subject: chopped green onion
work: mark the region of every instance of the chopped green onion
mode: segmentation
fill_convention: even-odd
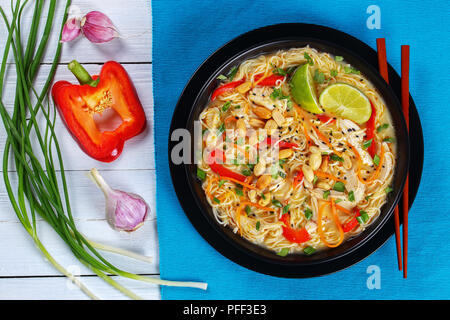
[[[287,74],[287,73],[284,69],[277,67],[273,64],[272,63],[273,70],[272,72],[277,75],[284,76],[288,75]]]
[[[335,61],[340,62],[344,60],[345,59],[341,56],[335,56]]]
[[[308,246],[304,248],[303,251],[306,255],[310,255],[314,253],[317,250],[315,249],[311,246]]]
[[[251,211],[251,209],[249,205],[246,205],[245,208],[245,212],[248,214],[246,215],[250,215]]]
[[[369,216],[366,211],[362,210],[360,210],[360,217],[363,222],[364,223],[365,223],[369,220]]]
[[[225,130],[225,125],[223,122],[218,129],[217,131],[217,135],[221,135]]]
[[[289,254],[289,250],[291,249],[288,248],[283,248],[282,250],[277,253],[277,255],[281,256],[283,257],[288,255]]]
[[[348,200],[353,202],[354,201],[355,201],[354,191],[350,191],[348,195]]]
[[[257,231],[259,231],[260,227],[260,221],[257,221],[256,226],[255,226]]]
[[[340,202],[344,200],[337,198],[339,199],[335,199],[335,204],[339,203]]]
[[[289,211],[290,205],[289,203],[288,205],[284,206],[283,209],[283,214],[285,214]]]
[[[261,194],[261,198],[265,200],[266,200],[266,196],[263,194]]]
[[[227,101],[222,107],[222,111],[225,112],[228,110],[231,105],[231,101]]]
[[[346,73],[353,74],[360,74],[360,71],[352,67],[346,66],[344,66],[344,70]]]
[[[380,162],[380,157],[376,154],[373,159],[374,164],[378,166]]]
[[[213,201],[219,204],[222,202],[217,198],[215,197],[214,196]]]
[[[336,77],[338,74],[337,70],[333,70],[335,69],[331,70],[330,74],[332,77]]]
[[[235,193],[239,196],[243,196],[244,194],[243,195],[243,190],[238,188],[235,188]]]
[[[279,208],[282,208],[283,207],[282,203],[278,200],[277,199],[273,199],[272,202],[273,205]]]
[[[306,59],[308,64],[312,66],[313,65],[314,65],[313,59],[309,56],[309,54],[305,52],[304,54],[304,58]]]
[[[323,192],[323,199],[327,200],[329,195],[330,195],[330,190],[327,190]]]
[[[225,182],[225,180],[220,180],[218,186],[219,188],[222,187],[222,186]]]
[[[367,195],[365,198],[366,202],[367,201],[371,198],[372,194],[371,195]]]
[[[345,186],[343,182],[339,181],[335,183],[333,187],[333,190],[341,192],[344,192],[345,190]]]
[[[275,88],[271,94],[270,93],[270,98],[273,100],[279,99],[281,100],[289,98],[289,96],[288,95],[284,95],[281,89],[282,88]]]
[[[243,175],[246,176],[251,176],[253,174],[251,170],[249,169],[243,169],[242,172]]]
[[[219,80],[227,80],[227,77],[226,76],[221,74],[222,75],[220,75],[216,78]]]
[[[377,132],[379,132],[383,130],[388,128],[389,126],[389,124],[387,123],[385,123],[381,125],[377,128]]]
[[[316,68],[313,78],[315,82],[320,84],[324,83],[325,79],[325,76],[323,72],[321,72],[317,69]]]
[[[206,178],[206,172],[199,168],[197,168],[197,177],[201,180],[205,180]]]
[[[314,185],[317,181],[318,179],[318,176],[314,175],[313,182]]]
[[[383,139],[383,142],[391,143],[395,142],[395,138],[391,137],[387,137]]]
[[[344,162],[344,159],[343,158],[338,156],[339,155],[334,154],[333,153],[330,157],[331,160],[335,161]]]
[[[227,77],[229,80],[233,80],[233,79],[235,76],[238,70],[238,68],[239,67],[235,66],[233,67],[232,67],[227,75]]]
[[[364,142],[363,145],[363,149],[367,149],[371,146],[373,139],[371,139],[369,140]]]
[[[284,172],[280,171],[279,170],[278,175],[284,179],[285,177],[286,179],[286,174]]]
[[[242,107],[240,105],[236,105],[235,107],[234,105],[234,109],[239,109]]]
[[[386,194],[387,194],[393,191],[393,188],[391,187],[387,187],[385,190]]]
[[[310,220],[313,214],[312,210],[310,208],[306,208],[304,212],[305,218],[308,220]]]

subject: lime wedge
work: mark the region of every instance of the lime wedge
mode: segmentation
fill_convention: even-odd
[[[298,104],[304,109],[312,113],[323,113],[323,110],[319,106],[316,95],[313,80],[310,69],[309,63],[299,66],[292,77],[291,82],[292,89],[291,92],[294,101]]]
[[[343,83],[336,83],[327,87],[320,95],[319,102],[325,111],[337,116],[351,120],[359,124],[365,123],[370,118],[372,111],[369,99],[358,89],[350,85]]]

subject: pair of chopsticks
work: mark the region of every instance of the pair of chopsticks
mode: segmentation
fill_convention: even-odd
[[[407,279],[408,237],[408,219],[409,197],[409,175],[408,173],[406,180],[402,198],[403,208],[403,266],[402,263],[402,258],[400,232],[399,213],[398,205],[394,210],[394,220],[398,266],[399,270],[403,270],[403,277]],[[410,49],[409,45],[401,45],[401,97],[402,109],[409,133],[409,57]],[[388,70],[385,39],[383,38],[378,38],[377,41],[378,61],[379,65],[379,71],[384,80],[389,84]]]

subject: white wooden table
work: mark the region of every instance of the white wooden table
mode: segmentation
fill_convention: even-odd
[[[123,248],[153,257],[153,263],[149,264],[107,253],[103,254],[118,267],[137,273],[159,276],[158,246],[156,228],[155,189],[155,169],[153,131],[152,65],[151,60],[152,30],[151,5],[150,0],[104,0],[100,1],[88,0],[72,0],[73,4],[79,6],[83,13],[95,10],[102,11],[109,16],[126,39],[116,39],[106,44],[96,45],[83,38],[63,46],[62,58],[56,74],[55,80],[68,80],[76,83],[76,79],[67,69],[67,64],[75,58],[92,74],[98,74],[103,63],[109,60],[119,61],[125,67],[134,82],[147,116],[148,126],[146,132],[127,142],[120,158],[110,164],[101,163],[85,155],[74,141],[58,117],[56,128],[64,159],[74,216],[79,229],[89,238],[95,241]],[[0,185],[0,299],[87,299],[84,294],[54,269],[52,265],[45,261],[19,222],[12,209],[1,178]],[[149,203],[152,213],[142,228],[131,234],[114,231],[108,226],[104,216],[104,196],[87,177],[86,172],[95,166],[113,188],[139,194]],[[52,256],[71,272],[80,276],[81,281],[102,299],[122,299],[126,297],[97,277],[74,258],[67,246],[45,222],[41,220],[38,223],[38,234]],[[37,82],[37,88],[42,85],[50,66],[57,41],[60,19],[62,19],[65,1],[58,1],[58,5],[54,29]],[[160,290],[158,286],[125,279],[117,280],[141,296],[148,299],[160,299]],[[11,63],[7,76],[4,94],[8,110],[12,110],[14,94],[15,73],[14,64]],[[29,26],[34,5],[29,5],[22,25]],[[3,23],[0,23],[0,52],[7,34]],[[0,135],[0,151],[4,149],[5,133],[1,124]],[[0,0],[0,3],[9,14],[9,0]]]

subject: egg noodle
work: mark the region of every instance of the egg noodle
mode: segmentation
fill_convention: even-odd
[[[342,59],[309,47],[284,50],[247,60],[237,67],[235,74],[227,77],[221,76],[217,94],[199,116],[203,129],[203,160],[198,164],[199,176],[208,201],[219,224],[228,227],[249,241],[272,250],[281,255],[289,253],[312,253],[319,250],[339,246],[343,241],[360,233],[377,218],[391,188],[395,164],[395,137],[390,116],[382,98],[367,78]],[[318,97],[326,87],[336,83],[346,83],[358,89],[370,100],[375,117],[374,136],[368,141],[367,126],[332,114],[317,115],[306,111],[292,99],[289,80],[296,67],[307,63],[311,64],[315,90]],[[370,155],[368,147],[373,144],[376,155]]]

